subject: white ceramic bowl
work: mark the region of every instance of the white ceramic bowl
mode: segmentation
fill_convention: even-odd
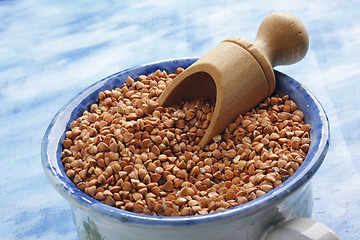
[[[74,220],[80,239],[122,239],[129,240],[150,239],[163,240],[174,239],[178,240],[203,239],[212,240],[249,239],[258,239],[269,235],[267,230],[278,224],[291,219],[302,217],[311,217],[313,199],[310,180],[321,164],[326,154],[329,142],[329,126],[327,117],[320,103],[303,85],[291,78],[279,72],[275,71],[277,81],[276,92],[282,95],[287,94],[297,103],[299,109],[304,112],[305,121],[311,125],[311,144],[305,161],[296,172],[280,186],[261,197],[239,206],[216,213],[196,216],[166,217],[144,215],[126,211],[109,206],[94,199],[78,189],[75,185],[66,175],[60,156],[63,149],[62,145],[67,127],[71,121],[77,118],[97,100],[97,95],[100,90],[112,89],[122,85],[129,75],[135,79],[142,74],[150,74],[158,69],[165,70],[169,73],[174,73],[177,67],[186,68],[198,59],[196,58],[183,58],[152,63],[122,71],[97,82],[81,92],[58,112],[50,124],[43,139],[42,148],[42,161],[45,172],[51,183],[55,188],[70,204],[74,216]]]

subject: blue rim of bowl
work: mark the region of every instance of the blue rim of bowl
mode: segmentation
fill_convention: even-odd
[[[72,204],[85,211],[91,211],[91,214],[118,220],[129,223],[143,225],[165,225],[169,226],[192,225],[210,222],[214,222],[240,216],[246,216],[262,210],[274,205],[285,199],[289,194],[295,191],[305,184],[314,174],[318,169],[325,157],[329,144],[329,124],[328,119],[324,110],[320,103],[310,91],[297,81],[282,73],[274,70],[277,81],[276,92],[281,95],[285,93],[289,95],[298,105],[300,110],[304,112],[306,122],[311,122],[312,129],[311,136],[312,140],[308,154],[304,162],[296,172],[281,185],[261,197],[239,206],[222,211],[205,215],[173,217],[144,215],[131,212],[112,207],[94,199],[80,190],[76,186],[66,175],[60,156],[62,151],[62,147],[61,143],[64,138],[65,131],[70,122],[80,116],[85,109],[89,109],[90,105],[96,101],[98,91],[115,88],[121,85],[130,76],[135,79],[140,75],[146,75],[156,71],[158,69],[165,70],[170,73],[175,71],[177,67],[181,67],[185,68],[189,66],[199,58],[185,58],[173,59],[155,62],[124,70],[107,77],[93,84],[81,92],[70,101],[56,114],[45,132],[42,143],[41,152],[42,162],[44,170],[51,183],[60,194]]]

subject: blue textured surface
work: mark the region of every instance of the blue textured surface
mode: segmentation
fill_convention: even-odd
[[[164,59],[202,55],[228,36],[239,36],[252,41],[263,18],[273,11],[287,11],[298,17],[307,28],[310,38],[310,48],[308,54],[301,62],[290,66],[276,68],[304,84],[321,101],[329,118],[331,130],[331,140],[327,157],[313,179],[314,197],[313,218],[324,223],[336,231],[342,239],[360,239],[360,189],[359,180],[360,138],[359,121],[360,85],[358,84],[360,75],[360,3],[356,1],[310,1],[260,0],[255,2],[243,1],[126,1],[111,2],[99,1],[35,1],[0,1],[0,100],[2,104],[0,111],[0,160],[2,164],[0,171],[0,239],[77,239],[76,233],[68,203],[55,190],[48,181],[41,166],[40,155],[41,140],[49,123],[58,110],[78,92],[102,78],[126,68]]]

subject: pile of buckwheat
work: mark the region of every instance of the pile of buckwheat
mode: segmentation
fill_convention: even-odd
[[[297,109],[297,105],[287,96],[280,97],[276,95],[267,98],[254,109],[240,116],[226,128],[222,134],[214,137],[211,143],[202,149],[197,145],[209,125],[214,107],[214,101],[207,102],[203,101],[186,102],[170,107],[162,107],[157,104],[157,99],[175,76],[184,70],[178,67],[177,74],[171,74],[158,70],[152,74],[139,76],[139,81],[134,81],[130,76],[121,88],[99,92],[99,101],[75,121],[70,124],[63,145],[64,149],[61,156],[67,176],[74,182],[79,189],[94,198],[107,204],[124,210],[151,215],[168,216],[177,216],[207,214],[233,207],[258,198],[280,185],[299,168],[306,156],[310,142],[310,125],[303,122],[303,113]]]

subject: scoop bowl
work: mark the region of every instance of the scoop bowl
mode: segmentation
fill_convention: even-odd
[[[282,222],[301,217],[311,217],[313,199],[310,180],[320,166],[324,159],[329,145],[329,123],[325,112],[318,100],[303,85],[286,75],[274,70],[277,84],[275,91],[281,95],[289,95],[292,100],[297,103],[298,107],[304,114],[304,120],[311,125],[311,144],[306,158],[298,170],[280,186],[261,197],[239,206],[211,214],[194,216],[171,217],[149,216],[126,211],[109,206],[94,199],[80,190],[76,186],[66,175],[61,159],[62,145],[68,125],[98,100],[98,92],[108,89],[112,89],[122,85],[130,75],[134,80],[140,75],[147,75],[159,69],[175,74],[177,67],[187,68],[199,58],[183,58],[156,62],[118,72],[95,83],[79,93],[58,112],[51,122],[43,138],[41,153],[43,168],[50,182],[59,193],[69,202],[73,215],[76,228],[80,239],[124,239],[128,240],[149,239],[173,239],[177,240],[202,239],[212,240],[227,239],[259,239],[269,228]]]

